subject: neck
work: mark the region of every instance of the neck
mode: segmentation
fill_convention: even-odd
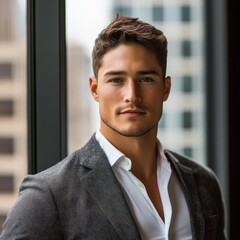
[[[120,134],[114,131],[109,134],[109,132],[105,132],[100,129],[102,133],[111,143],[113,145],[127,157],[132,160],[132,167],[131,172],[141,180],[143,181],[148,179],[156,174],[156,170],[157,150],[156,152],[157,145],[156,128],[146,134],[142,136],[136,137],[127,137]]]

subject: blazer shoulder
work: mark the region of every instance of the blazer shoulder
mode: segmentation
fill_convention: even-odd
[[[194,159],[187,156],[183,155],[171,150],[167,149],[166,151],[165,149],[165,154],[172,165],[179,167],[180,166],[184,168],[186,168],[193,172],[196,177],[207,180],[212,180],[219,185],[219,182],[217,177],[214,171],[208,166],[194,160]]]
[[[78,149],[77,149],[54,165],[36,174],[34,174],[35,177],[41,179],[45,179],[45,180],[50,178],[52,179],[62,175],[68,176],[66,175],[73,174],[76,170],[78,174],[79,174],[83,173],[95,167],[97,163],[97,160],[105,156],[104,155],[104,154],[94,135],[93,135],[91,139],[82,147]]]
[[[209,174],[209,173],[213,173],[213,170],[209,167],[208,166],[196,161],[192,158],[182,154],[180,154],[174,151],[168,149],[166,150],[165,151],[165,156],[166,154],[168,160],[170,160],[170,162],[174,162],[178,164],[180,164],[188,168],[189,168],[194,171],[201,171],[205,172]]]
[[[55,192],[61,192],[61,189],[65,186],[67,190],[69,185],[78,187],[81,181],[82,183],[83,178],[89,174],[93,169],[102,169],[102,172],[104,172],[111,167],[104,152],[100,146],[94,134],[87,143],[82,147],[76,150],[65,158],[60,161],[54,165],[38,173],[25,176],[19,190],[21,191],[25,187],[29,186],[28,182],[36,182],[43,188],[48,188]]]

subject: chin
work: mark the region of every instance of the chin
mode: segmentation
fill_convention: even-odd
[[[123,136],[128,137],[141,137],[145,135],[151,131],[153,129],[151,128],[147,129],[138,129],[132,130],[134,129],[122,130],[124,129],[120,130],[122,129],[114,129],[117,133]]]

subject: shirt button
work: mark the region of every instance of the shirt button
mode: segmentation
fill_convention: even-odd
[[[124,161],[125,166],[129,166],[129,162],[126,158]]]
[[[142,182],[138,181],[138,187],[140,188],[144,188],[144,184]]]

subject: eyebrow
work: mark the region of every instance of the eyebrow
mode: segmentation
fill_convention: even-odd
[[[141,71],[137,71],[136,75],[146,75],[150,74],[151,75],[155,75],[159,76],[160,75],[157,71],[153,70],[143,70]],[[105,73],[104,76],[112,76],[121,75],[125,75],[128,73],[125,71],[109,71]]]
[[[108,76],[119,75],[123,75],[128,73],[125,71],[109,71],[105,73],[104,72],[104,76]]]
[[[138,70],[137,75],[149,75],[147,74],[151,75],[155,75],[159,76],[159,73],[157,71],[153,70],[142,70],[144,71],[139,71]]]

